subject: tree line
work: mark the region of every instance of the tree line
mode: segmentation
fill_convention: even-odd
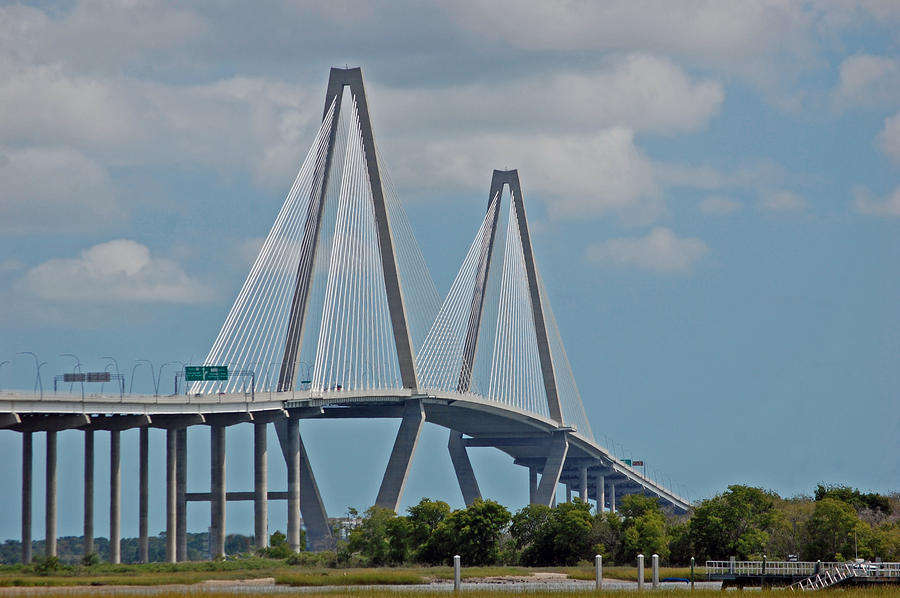
[[[900,561],[900,495],[865,494],[849,487],[818,485],[813,496],[783,498],[774,492],[743,485],[732,485],[723,493],[699,502],[686,516],[665,512],[656,499],[638,494],[622,496],[616,513],[600,512],[578,499],[554,506],[528,505],[514,514],[493,500],[477,500],[468,508],[452,511],[447,503],[426,498],[400,515],[379,507],[371,507],[361,515],[351,510],[352,522],[338,551],[338,562],[374,565],[396,565],[405,563],[446,564],[458,553],[467,565],[504,564],[534,566],[573,565],[590,560],[599,553],[608,564],[632,564],[637,554],[658,554],[665,565],[687,565],[693,556],[698,560],[758,560],[765,554],[770,561],[788,559],[836,561],[858,558]]]
[[[701,565],[706,560],[758,560],[765,554],[769,560],[783,560],[793,555],[802,560],[840,561],[858,558],[900,562],[900,494],[883,495],[863,492],[846,486],[819,485],[812,496],[783,498],[774,492],[743,485],[732,485],[724,492],[695,504],[688,514],[676,515],[663,509],[654,498],[636,494],[621,497],[616,513],[600,512],[577,499],[554,506],[529,505],[514,513],[492,500],[477,500],[467,508],[452,510],[446,502],[424,498],[401,515],[375,505],[362,513],[350,508],[349,518],[333,520],[337,551],[298,559],[291,551],[283,534],[275,531],[263,556],[288,559],[289,564],[308,563],[332,566],[422,564],[448,564],[457,553],[466,565],[500,564],[534,566],[576,565],[600,553],[609,564],[633,564],[637,554],[658,554],[665,565],[687,565],[694,556]],[[83,556],[81,537],[59,538],[58,551],[60,562],[89,564],[108,558],[108,539],[95,539],[96,555]],[[207,559],[207,533],[188,534],[188,559]],[[232,533],[226,537],[226,554],[251,553],[254,538]],[[21,543],[9,539],[0,546],[0,563],[19,563]],[[150,561],[163,561],[165,556],[165,533],[150,538]],[[139,553],[137,538],[122,539],[122,562],[137,562]],[[43,541],[33,542],[34,555],[43,554]]]

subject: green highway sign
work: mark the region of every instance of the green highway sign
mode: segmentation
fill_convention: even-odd
[[[228,379],[228,366],[185,366],[185,381],[224,381]]]
[[[632,460],[630,459],[624,459],[622,460],[626,465],[631,466],[632,464]]]

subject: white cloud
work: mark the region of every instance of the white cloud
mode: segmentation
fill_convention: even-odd
[[[893,116],[885,119],[884,127],[878,135],[878,139],[882,149],[896,164],[900,165],[900,111]]]
[[[601,68],[573,70],[563,69],[553,74],[533,74],[499,84],[494,81],[413,90],[403,88],[373,87],[372,95],[379,119],[391,134],[415,132],[430,124],[454,131],[462,130],[478,131],[502,129],[529,132],[534,131],[581,132],[622,125],[639,132],[668,132],[700,129],[718,113],[724,100],[723,85],[711,80],[694,80],[670,60],[649,55],[635,53],[609,58]]]
[[[860,213],[878,216],[900,217],[900,187],[896,188],[891,195],[883,200],[875,198],[869,190],[863,187],[858,187],[853,190],[853,201],[855,209]]]
[[[806,199],[799,195],[789,191],[782,190],[778,191],[763,191],[760,198],[760,206],[763,210],[777,212],[796,212],[804,210],[807,205]]]
[[[712,195],[705,198],[700,202],[699,207],[702,212],[709,214],[728,214],[737,210],[741,207],[740,203],[730,198],[716,195]]]
[[[418,184],[431,189],[445,187],[477,191],[488,185],[493,168],[517,168],[522,175],[523,192],[527,195],[537,193],[545,200],[551,216],[559,218],[591,218],[611,211],[629,220],[646,221],[662,211],[661,191],[655,180],[653,165],[634,144],[633,133],[625,128],[617,127],[600,131],[595,134],[558,136],[494,134],[432,141],[416,152],[411,151],[401,152],[408,159],[393,166],[394,178],[402,177],[409,186]]]
[[[54,147],[48,148],[38,147],[19,150],[0,150],[0,180],[3,186],[0,190],[0,232],[7,234],[19,234],[53,232],[78,232],[101,229],[115,224],[122,219],[122,211],[115,197],[111,180],[105,168],[82,154],[70,149]]]
[[[869,107],[883,105],[895,105],[900,99],[900,61],[888,58],[864,54],[858,54],[845,59],[840,66],[840,77],[838,87],[833,93],[832,102],[839,109],[855,106]]]
[[[121,302],[144,303],[198,303],[212,300],[212,292],[207,286],[192,279],[172,260],[151,257],[148,247],[134,241],[122,239],[99,244],[82,251],[79,257],[72,259],[51,259],[29,270],[16,286],[17,291],[41,300],[61,302]]]
[[[656,227],[644,237],[632,238],[617,238],[589,246],[586,251],[587,258],[593,262],[618,266],[636,266],[640,268],[666,273],[687,272],[691,271],[695,262],[708,254],[709,249],[705,242],[697,238],[679,238],[670,229],[663,227]]]

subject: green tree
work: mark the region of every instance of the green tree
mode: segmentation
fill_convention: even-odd
[[[830,561],[854,556],[861,538],[865,547],[870,531],[869,526],[859,520],[857,513],[851,504],[838,499],[826,497],[816,501],[814,510],[806,525],[806,543],[803,555],[809,560],[817,560]]]
[[[468,508],[455,511],[438,524],[428,543],[428,554],[434,555],[437,562],[449,562],[454,554],[458,554],[467,566],[491,565],[497,562],[499,554],[501,536],[509,524],[510,514],[506,508],[494,501],[477,499]]]
[[[620,511],[624,518],[624,545],[625,559],[631,562],[640,552],[646,555],[657,554],[664,560],[669,556],[668,536],[665,519],[656,499],[637,494],[632,494],[624,496],[621,502]]]
[[[373,506],[366,510],[358,525],[350,531],[346,547],[347,552],[359,554],[371,565],[383,565],[391,562],[392,551],[390,537],[390,531],[397,529],[390,523],[397,515],[390,509],[377,506]]]
[[[565,564],[572,565],[581,560],[590,558],[595,551],[594,522],[590,512],[591,506],[577,499],[571,503],[561,503],[552,509],[542,505],[530,505],[523,508],[513,516],[510,528],[510,534],[517,548],[521,550],[521,563],[532,566]]]
[[[740,559],[746,559],[753,555],[761,554],[769,541],[769,532],[775,520],[775,510],[774,501],[778,496],[760,489],[741,485],[731,485],[725,493],[703,501],[695,510],[691,519],[690,528],[691,538],[699,560],[712,559],[724,559],[734,555]]]
[[[408,542],[410,556],[418,562],[431,563],[439,562],[441,557],[431,552],[433,545],[430,540],[440,524],[450,515],[451,510],[448,504],[442,501],[433,501],[428,498],[424,498],[416,505],[407,508],[409,531]]]

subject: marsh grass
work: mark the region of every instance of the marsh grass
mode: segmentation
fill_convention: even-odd
[[[452,592],[437,592],[432,590],[376,589],[366,588],[341,588],[343,589],[303,592],[304,598],[338,598],[344,596],[351,598],[433,598],[444,595],[452,595]],[[165,590],[147,595],[155,598],[183,598],[200,596],[204,598],[258,598],[259,591],[249,586],[245,591],[197,590]],[[881,587],[879,588],[854,588],[840,591],[841,598],[886,598],[899,595],[896,588]],[[697,590],[693,592],[683,589],[663,589],[652,592],[654,597],[693,597],[712,598],[722,596],[721,590]],[[543,589],[535,589],[526,591],[529,598],[584,598],[594,592],[584,591],[558,591]],[[464,590],[465,598],[509,598],[523,593],[518,591],[486,589]],[[58,592],[52,589],[40,593],[43,598],[96,598],[97,591],[62,590]],[[602,595],[606,598],[636,598],[635,590],[603,590]],[[769,590],[754,591],[752,595],[762,598],[777,598],[786,596],[784,590]]]
[[[624,581],[637,581],[637,568],[622,566],[603,566],[603,578]],[[593,580],[595,575],[593,566],[582,566],[561,569],[572,579],[581,580]],[[660,567],[660,579],[672,577],[690,579],[690,567]],[[695,567],[694,577],[695,581],[706,581],[706,570],[702,567]],[[652,578],[652,571],[650,567],[645,567],[645,581],[649,582]]]

